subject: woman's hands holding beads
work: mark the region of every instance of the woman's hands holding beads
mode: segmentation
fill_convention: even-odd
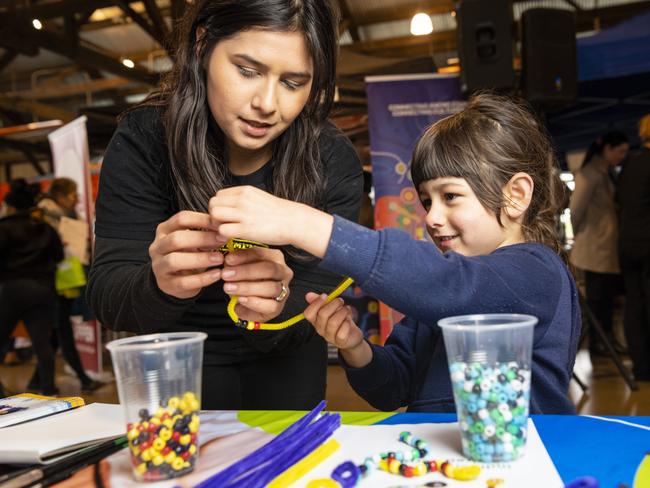
[[[304,313],[307,320],[313,325],[317,332],[328,342],[340,349],[342,355],[348,364],[353,367],[362,367],[368,364],[372,358],[372,351],[368,343],[364,340],[363,333],[353,321],[351,310],[340,297],[326,303],[327,295],[308,292],[305,297],[309,305]]]
[[[282,250],[256,247],[248,249],[238,250],[225,256],[225,262],[222,272],[222,277],[224,281],[224,291],[231,296],[237,296],[238,300],[235,311],[240,319],[257,322],[267,322],[281,313],[284,308],[289,291],[289,284],[293,277],[293,272],[286,263]]]
[[[224,260],[223,254],[217,250],[225,241],[211,225],[210,216],[204,213],[189,211],[181,211],[157,226],[155,239],[149,247],[149,255],[151,259],[152,269],[159,289],[168,295],[181,299],[191,298],[197,295],[203,287],[210,285],[221,278],[222,270],[214,267],[222,265]]]
[[[281,313],[286,303],[289,284],[293,277],[293,272],[285,262],[283,253],[277,249],[256,248],[236,251],[225,256],[218,250],[228,240],[213,227],[209,214],[190,211],[181,211],[157,226],[155,238],[149,249],[153,272],[159,289],[168,295],[181,299],[193,298],[204,288],[223,278],[225,293],[239,296],[235,311],[240,318],[251,321],[266,322]]]

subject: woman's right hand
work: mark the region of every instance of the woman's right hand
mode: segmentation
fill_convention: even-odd
[[[210,225],[210,216],[204,213],[189,211],[181,211],[157,226],[155,239],[149,248],[153,272],[159,289],[168,295],[181,299],[193,298],[205,287],[214,283],[220,279],[222,270],[213,267],[223,265],[224,258],[222,253],[217,249],[227,241]]]

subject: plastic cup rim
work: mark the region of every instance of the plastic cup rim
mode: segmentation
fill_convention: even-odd
[[[133,351],[159,349],[166,348],[172,345],[176,347],[204,341],[207,337],[207,334],[202,332],[173,332],[171,333],[159,333],[133,336],[114,340],[106,344],[106,348],[111,352],[124,351]],[[155,339],[163,339],[158,341]]]
[[[439,327],[444,330],[455,331],[486,331],[487,327],[491,331],[519,329],[533,327],[538,323],[538,318],[534,316],[525,314],[497,313],[495,314],[473,314],[454,316],[444,318],[438,321]],[[504,319],[508,318],[508,323],[498,324],[460,324],[454,322],[463,321],[481,321],[487,318],[494,320]]]

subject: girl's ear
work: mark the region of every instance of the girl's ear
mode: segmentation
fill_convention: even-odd
[[[505,208],[504,209],[507,216],[512,219],[515,220],[523,216],[530,205],[534,188],[534,183],[530,175],[523,172],[519,172],[512,176],[504,187]]]

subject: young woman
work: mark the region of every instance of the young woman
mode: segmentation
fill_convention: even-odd
[[[281,196],[357,220],[362,192],[362,168],[350,142],[326,120],[333,102],[337,46],[338,15],[327,0],[213,0],[196,2],[184,20],[174,69],[161,88],[147,103],[123,117],[104,157],[97,206],[95,255],[87,295],[97,318],[109,328],[138,332],[200,330],[208,333],[204,357],[202,407],[213,409],[310,409],[325,396],[326,344],[305,321],[281,332],[240,330],[230,319],[226,308],[231,294],[240,297],[235,312],[243,319],[263,322],[280,321],[305,310],[304,292],[314,287],[324,292],[338,283],[339,277],[316,268],[314,261],[290,249],[286,257],[277,249],[254,249],[223,255],[216,250],[221,243],[206,214],[209,199],[221,188],[249,184]]]
[[[580,309],[574,280],[559,256],[554,224],[561,188],[551,144],[529,110],[507,98],[483,94],[473,97],[463,111],[434,124],[423,133],[414,150],[411,172],[426,214],[426,225],[433,242],[416,241],[397,229],[374,231],[301,204],[280,199],[249,187],[220,190],[210,203],[210,213],[222,236],[236,235],[275,244],[291,244],[322,258],[321,267],[351,276],[366,291],[407,316],[395,326],[384,347],[367,343],[341,298],[327,304],[323,295],[308,293],[309,306],[304,313],[323,337],[338,348],[352,388],[376,408],[389,411],[407,405],[410,411],[455,411],[444,343],[437,323],[441,318],[458,315],[509,312],[533,315],[539,319],[534,334],[530,408],[533,413],[571,413],[576,411],[567,396],[580,330]]]

